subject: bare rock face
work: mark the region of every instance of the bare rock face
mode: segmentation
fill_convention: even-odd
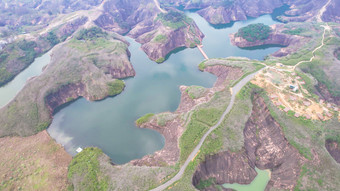
[[[284,136],[280,126],[271,115],[262,97],[255,94],[253,102],[253,109],[252,114],[248,121],[244,130],[245,150],[237,153],[232,153],[225,151],[212,156],[207,156],[205,161],[198,166],[193,178],[193,184],[196,185],[202,180],[206,180],[210,178],[216,178],[216,184],[230,183],[249,184],[256,176],[255,166],[261,169],[269,169],[272,171],[270,180],[265,190],[269,190],[273,187],[277,189],[293,190],[300,172],[301,165],[303,159],[295,148],[290,145]]]
[[[51,116],[52,116],[54,111],[60,106],[68,102],[70,102],[70,100],[76,99],[80,96],[85,97],[87,97],[87,93],[85,89],[86,88],[84,84],[80,83],[76,84],[71,84],[63,86],[55,92],[50,94],[45,98],[46,102],[46,104],[50,112]]]
[[[215,184],[233,183],[246,184],[250,184],[257,174],[255,170],[255,166],[254,161],[248,160],[248,156],[245,152],[233,153],[226,151],[211,156],[207,156],[205,162],[201,163],[199,167],[194,174],[192,181],[194,185],[198,185],[201,180],[206,180],[210,178],[215,178]]]
[[[326,140],[326,144],[325,145],[327,150],[336,162],[340,164],[340,148],[339,144],[335,141],[330,140]]]
[[[272,187],[291,190],[293,189],[300,173],[302,158],[297,150],[289,144],[284,135],[279,124],[274,119],[271,115],[262,97],[255,95],[253,103],[254,105],[252,114],[246,125],[244,130],[245,144],[246,151],[250,160],[255,162],[256,166],[261,169],[271,169],[272,173],[271,178],[266,188],[267,191]]]

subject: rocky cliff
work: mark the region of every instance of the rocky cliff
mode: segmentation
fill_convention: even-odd
[[[99,26],[107,30],[113,31],[122,34],[126,34],[142,44],[142,48],[151,59],[158,62],[163,62],[168,54],[175,49],[181,47],[193,47],[200,43],[204,35],[201,32],[193,21],[177,10],[173,9],[167,11],[167,13],[163,13],[157,8],[152,0],[125,1],[115,0],[109,0],[104,5],[104,11],[95,22]],[[167,21],[159,17],[163,14],[165,18],[171,18]],[[176,14],[175,21],[170,19]]]
[[[215,155],[206,157],[205,161],[200,164],[195,173],[192,180],[194,185],[198,185],[200,181],[215,178],[215,184],[232,183],[247,184],[251,182],[256,175],[255,166],[260,169],[271,169],[271,178],[265,190],[269,190],[272,188],[279,189],[292,190],[294,187],[298,178],[303,160],[298,151],[288,143],[282,131],[280,126],[271,115],[262,97],[256,94],[255,93],[253,101],[253,108],[251,116],[247,122],[243,132],[244,136],[244,149],[236,153],[232,153],[228,151],[221,152]]]
[[[340,147],[338,142],[330,140],[326,140],[325,146],[327,150],[336,162],[340,164]]]
[[[13,135],[28,136],[42,130],[48,126],[52,119],[52,114],[56,108],[81,96],[89,100],[98,100],[103,99],[109,95],[120,93],[123,87],[119,84],[119,88],[113,85],[117,82],[116,77],[124,78],[134,76],[135,72],[129,60],[128,44],[118,39],[116,34],[109,34],[103,33],[107,35],[102,37],[78,40],[76,38],[71,39],[55,48],[51,57],[51,63],[47,66],[42,74],[28,81],[26,85],[20,93],[6,106],[0,110],[0,123],[2,128],[0,130],[0,136]],[[102,45],[105,41],[105,46]]]

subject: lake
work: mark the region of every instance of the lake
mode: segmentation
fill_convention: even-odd
[[[158,113],[168,111],[175,111],[179,104],[180,100],[180,96],[179,85],[197,85],[205,87],[212,87],[216,79],[216,77],[208,73],[200,72],[197,66],[204,59],[198,49],[187,49],[180,51],[175,51],[163,64],[158,64],[150,60],[144,52],[140,49],[140,45],[131,38],[125,37],[132,44],[128,47],[131,53],[131,62],[136,71],[136,76],[125,80],[126,84],[126,88],[120,95],[95,102],[89,102],[83,98],[79,99],[57,112],[54,116],[53,122],[48,129],[49,134],[59,143],[61,143],[70,154],[75,155],[77,147],[82,147],[95,146],[101,148],[112,160],[115,164],[123,164],[135,159],[137,159],[161,149],[164,145],[164,137],[155,131],[147,129],[141,129],[135,126],[134,121],[147,113]],[[270,15],[265,15],[258,18],[245,21],[236,22],[232,26],[224,28],[215,28],[208,23],[201,17],[197,14],[188,12],[187,15],[196,21],[198,26],[205,35],[203,42],[204,50],[210,58],[226,57],[231,56],[241,56],[261,60],[267,55],[277,51],[278,47],[263,48],[251,50],[241,49],[230,44],[229,34],[235,32],[241,27],[245,26],[252,23],[263,23],[269,25],[277,23]]]

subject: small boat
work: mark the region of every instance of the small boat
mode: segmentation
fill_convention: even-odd
[[[77,154],[78,153],[82,152],[83,149],[80,147],[79,146],[76,150]]]

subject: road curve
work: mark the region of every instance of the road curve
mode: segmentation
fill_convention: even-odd
[[[195,157],[198,153],[205,140],[213,130],[215,130],[223,121],[225,117],[231,110],[234,104],[237,93],[251,80],[252,80],[254,76],[260,72],[261,70],[247,76],[237,83],[232,89],[232,96],[229,104],[227,108],[224,112],[223,114],[216,125],[212,126],[204,135],[197,146],[195,148],[189,156],[182,167],[180,169],[178,173],[171,179],[162,185],[156,188],[151,190],[152,191],[160,191],[164,190],[171,185],[180,179],[184,173],[185,170],[188,165]]]

